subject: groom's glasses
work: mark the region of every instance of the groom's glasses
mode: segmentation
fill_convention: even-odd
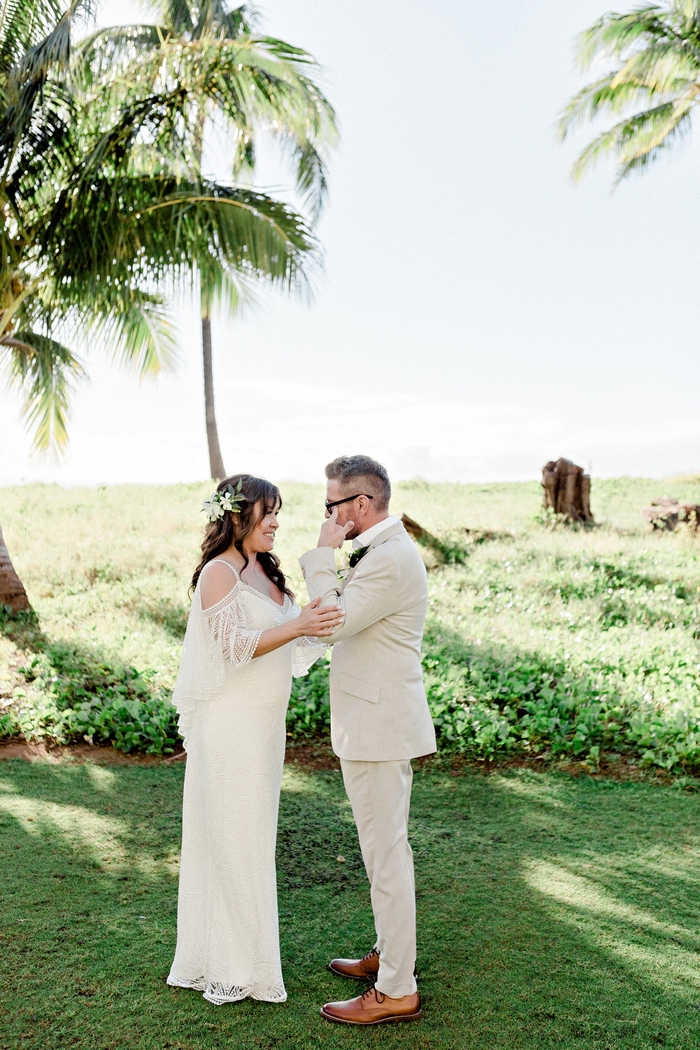
[[[363,494],[361,493],[335,501],[324,500],[326,510],[330,510],[335,507],[345,503],[350,502],[358,498],[362,495],[371,500],[373,496],[369,494]]]

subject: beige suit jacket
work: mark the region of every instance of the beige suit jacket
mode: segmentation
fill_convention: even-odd
[[[426,699],[421,666],[421,644],[428,597],[427,577],[423,562],[400,521],[381,532],[370,544],[367,552],[344,581],[338,579],[333,548],[321,547],[308,552],[299,560],[310,598],[322,597],[322,604],[339,604],[346,618],[334,634],[330,676],[331,736],[334,751],[341,759],[361,761],[386,761],[408,759],[436,751],[435,733]]]

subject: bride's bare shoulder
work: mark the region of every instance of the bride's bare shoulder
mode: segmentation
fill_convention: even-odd
[[[217,559],[208,563],[202,571],[200,579],[200,592],[202,609],[205,611],[224,599],[237,587],[239,581],[237,572],[231,564]]]

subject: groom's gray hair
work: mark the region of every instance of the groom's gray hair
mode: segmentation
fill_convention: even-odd
[[[358,494],[370,494],[374,499],[374,505],[376,510],[381,512],[387,510],[391,496],[391,485],[387,471],[382,465],[368,456],[355,455],[353,456],[339,456],[326,466],[325,471],[327,479],[338,481],[345,491],[351,484],[359,489]]]

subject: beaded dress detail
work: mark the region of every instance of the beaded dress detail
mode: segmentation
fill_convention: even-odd
[[[232,589],[219,603],[203,611],[201,601],[201,577],[194,594],[173,698],[188,755],[183,798],[183,830],[178,905],[177,946],[168,984],[202,991],[206,1000],[217,1005],[250,997],[272,1003],[286,1000],[280,960],[275,859],[276,834],[286,734],[285,719],[293,676],[302,677],[328,646],[313,638],[301,638],[253,660],[260,634],[299,615],[299,607],[286,595],[283,606],[242,581],[229,563],[216,558],[232,570]]]

